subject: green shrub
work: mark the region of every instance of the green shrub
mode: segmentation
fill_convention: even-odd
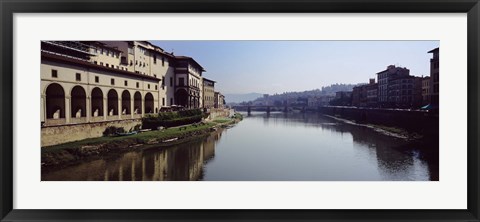
[[[122,127],[121,127],[110,126],[106,128],[103,133],[103,136],[113,136],[117,134],[115,133],[124,133],[126,132],[124,128]]]
[[[191,110],[184,110],[176,112],[163,112],[155,115],[151,115],[147,116],[142,119],[142,127],[146,129],[156,129],[161,126],[162,127],[171,127],[199,122],[201,121],[205,114],[203,113],[201,109],[193,109]]]

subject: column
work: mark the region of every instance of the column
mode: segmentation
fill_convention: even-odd
[[[122,114],[122,110],[123,112],[122,107],[122,99],[120,95],[118,98],[118,107],[117,109],[118,113],[117,111],[118,115],[118,119],[123,119],[121,118]]]
[[[133,98],[134,94],[133,94],[130,99],[130,113],[132,120],[134,117],[134,96]]]
[[[71,98],[70,96],[66,96],[65,99],[65,115],[66,123],[70,123],[71,113]]]
[[[145,99],[142,94],[141,101],[141,111],[142,109],[141,116],[144,117],[145,115]]]
[[[107,120],[108,110],[108,101],[106,97],[103,97],[103,120],[105,121]]]
[[[41,122],[46,122],[47,118],[46,101],[46,95],[41,95]]]
[[[86,122],[90,122],[91,116],[92,115],[91,110],[92,112],[91,107],[91,100],[90,96],[87,96],[86,99]]]

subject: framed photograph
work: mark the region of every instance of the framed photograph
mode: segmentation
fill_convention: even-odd
[[[322,221],[438,221],[480,221],[478,154],[479,18],[480,8],[478,0],[395,1],[259,1],[253,2],[231,1],[35,1],[2,1],[1,69],[2,122],[1,143],[1,221],[208,221],[212,220],[279,221],[317,220]]]

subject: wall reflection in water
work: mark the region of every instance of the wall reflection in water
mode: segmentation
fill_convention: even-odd
[[[125,153],[121,155],[92,161],[64,169],[47,171],[42,177],[42,180],[51,180],[98,181],[102,180],[109,181],[180,181],[203,180],[203,165],[215,157],[215,142],[221,139],[223,131],[221,129],[208,136],[193,140],[187,143],[173,146],[147,149],[142,151]]]

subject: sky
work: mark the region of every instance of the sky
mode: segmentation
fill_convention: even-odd
[[[238,93],[266,93],[270,94],[317,89],[326,86],[337,83],[355,84],[368,82],[370,78],[376,78],[376,73],[385,70],[388,65],[394,65],[408,68],[413,76],[429,76],[430,59],[432,55],[429,51],[439,46],[439,41],[150,41],[154,44],[176,55],[182,55],[192,57],[205,68],[204,77],[216,81],[215,89],[225,94]]]

